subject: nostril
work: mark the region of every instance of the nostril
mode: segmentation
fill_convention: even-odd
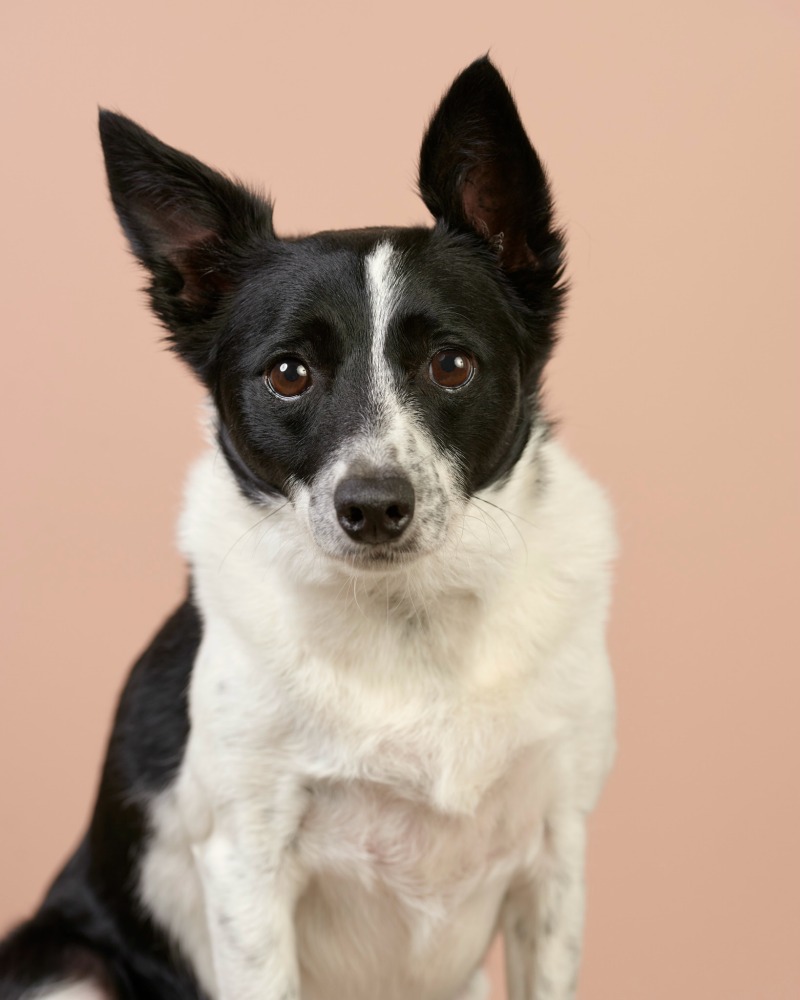
[[[389,520],[395,523],[399,522],[405,516],[405,512],[396,504],[393,504],[386,509],[385,513]]]
[[[348,509],[347,517],[353,526],[358,526],[364,519],[364,514],[360,507],[352,506]]]

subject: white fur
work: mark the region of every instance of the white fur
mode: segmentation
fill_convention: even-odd
[[[488,1000],[490,994],[491,984],[489,978],[484,969],[480,969],[475,974],[462,994],[456,1000]]]
[[[33,992],[26,993],[22,1000],[107,1000],[107,994],[88,982],[84,981],[66,985],[50,986],[38,989]]]
[[[365,258],[366,285],[371,314],[373,339],[372,350],[372,376],[379,395],[383,396],[390,392],[392,380],[385,354],[388,328],[401,288],[401,279],[399,271],[399,255],[388,242],[382,242]]]
[[[475,974],[499,922],[505,928],[511,1000],[565,1000],[573,995],[580,948],[584,825],[613,756],[613,691],[603,638],[615,541],[604,496],[555,443],[535,432],[507,483],[465,503],[459,500],[452,469],[415,417],[398,406],[388,425],[334,455],[309,488],[295,490],[289,503],[260,511],[242,498],[224,462],[210,453],[193,469],[181,531],[182,547],[191,564],[204,632],[190,687],[191,732],[179,777],[151,807],[152,838],[141,868],[141,898],[193,965],[212,1000],[373,1000],[379,983],[381,1000],[458,1000],[482,995]],[[350,564],[330,530],[332,490],[347,469],[371,456],[378,462],[385,450],[423,494],[415,546],[404,563],[379,569]],[[390,250],[378,249],[369,264],[377,344],[390,316],[397,274]],[[394,390],[386,367],[375,385],[390,400]],[[437,501],[447,514],[437,522],[431,513]]]

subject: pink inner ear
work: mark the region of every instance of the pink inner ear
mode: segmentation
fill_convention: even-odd
[[[196,217],[195,213],[183,210],[180,206],[168,208],[164,207],[156,211],[147,211],[147,215],[155,246],[169,258],[181,253],[215,241],[217,234],[213,228]]]
[[[154,246],[179,272],[183,280],[183,287],[175,295],[187,305],[193,307],[201,307],[213,301],[218,294],[227,290],[229,286],[228,275],[220,269],[221,240],[216,230],[190,212],[185,212],[179,207],[161,209],[156,220],[151,222]]]
[[[221,293],[231,290],[231,276],[224,262],[221,243],[216,235],[208,232],[204,241],[180,249],[171,256],[172,262],[177,268],[183,278],[184,284],[177,296],[190,306],[200,308],[213,304]]]
[[[501,217],[501,208],[491,186],[491,172],[486,165],[478,165],[471,170],[465,178],[462,189],[462,202],[465,216],[478,232],[488,240],[494,239],[504,229]]]
[[[512,215],[502,192],[497,189],[495,176],[497,169],[495,164],[482,163],[472,168],[466,176],[462,185],[461,194],[464,215],[472,227],[497,250],[499,261],[506,270],[515,270],[540,266],[538,259],[527,244],[524,229]]]

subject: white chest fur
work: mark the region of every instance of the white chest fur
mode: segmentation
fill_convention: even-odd
[[[322,698],[323,710],[317,713],[308,699],[273,689],[269,710],[248,667],[238,664],[229,642],[221,691],[221,658],[212,629],[197,665],[192,694],[196,719],[206,719],[191,737],[180,778],[154,808],[154,843],[143,867],[143,892],[148,905],[170,927],[200,973],[211,997],[216,995],[203,887],[194,859],[228,809],[227,795],[236,796],[238,813],[252,830],[272,822],[276,775],[306,794],[301,817],[291,838],[291,868],[296,890],[295,929],[305,1000],[368,999],[380,982],[385,999],[450,997],[467,980],[491,939],[503,896],[516,872],[530,868],[541,850],[544,818],[554,790],[547,733],[526,743],[498,690],[494,709],[486,698],[455,699],[446,682],[440,692],[408,690],[404,703],[393,706],[377,686],[354,702],[351,685],[343,681],[342,714],[331,710],[332,697]]]
[[[304,1000],[374,997],[377,981],[385,1000],[414,996],[422,1000],[454,997],[479,961],[494,928],[501,901],[517,872],[530,872],[542,854],[547,816],[565,793],[587,810],[594,802],[611,754],[612,696],[602,637],[607,598],[607,566],[612,547],[606,507],[598,490],[551,444],[547,500],[523,508],[525,520],[506,532],[514,543],[501,547],[491,531],[462,542],[458,558],[406,577],[404,590],[379,582],[333,586],[321,569],[305,561],[295,525],[276,516],[260,528],[223,471],[206,461],[197,472],[183,531],[206,628],[190,691],[192,732],[177,782],[152,806],[152,845],[142,864],[141,891],[145,903],[189,958],[210,996],[218,996],[208,887],[203,880],[203,845],[234,819],[251,844],[264,842],[280,828],[291,874],[291,904]],[[512,480],[493,500],[515,511],[529,484]],[[249,887],[269,865],[253,857]],[[281,905],[265,882],[263,907]]]
[[[522,758],[515,768],[494,784],[471,815],[443,814],[422,803],[401,799],[388,787],[364,783],[320,786],[302,827],[298,848],[299,860],[311,876],[297,910],[298,949],[304,973],[304,997],[371,997],[380,983],[385,997],[452,997],[474,970],[494,931],[501,902],[511,879],[541,848],[544,811],[531,793],[531,761]]]

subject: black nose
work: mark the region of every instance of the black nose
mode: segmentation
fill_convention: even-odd
[[[385,478],[348,478],[339,483],[333,496],[338,520],[344,531],[355,540],[371,544],[393,541],[402,534],[413,517],[415,498],[413,487],[407,479],[398,477]]]

